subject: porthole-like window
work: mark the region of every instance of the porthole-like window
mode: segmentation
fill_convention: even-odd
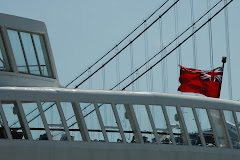
[[[6,52],[2,36],[1,31],[0,34],[0,70],[9,71],[10,69],[7,56],[6,53]]]
[[[19,72],[48,77],[53,77],[49,60],[44,40],[43,36],[38,34],[19,31],[11,30],[9,28],[8,32],[13,52],[16,62],[17,67]]]

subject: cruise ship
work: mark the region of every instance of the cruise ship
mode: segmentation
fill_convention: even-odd
[[[39,21],[0,13],[0,139],[0,159],[5,160],[64,160],[68,159],[75,160],[143,160],[148,159],[173,160],[240,160],[240,102],[228,100],[195,96],[147,92],[67,89],[60,85],[45,23]]]

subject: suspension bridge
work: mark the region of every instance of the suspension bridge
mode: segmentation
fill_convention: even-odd
[[[227,61],[226,68],[224,72],[223,83],[221,98],[233,100],[239,100],[239,95],[237,91],[240,85],[237,84],[240,77],[234,74],[238,64],[237,57],[238,59],[239,46],[236,41],[239,37],[240,33],[236,32],[240,26],[236,19],[232,19],[231,15],[238,13],[236,5],[240,1],[234,0],[206,0],[199,2],[192,0],[185,1],[177,0],[163,0],[160,5],[131,31],[98,59],[90,64],[75,77],[66,84],[65,87],[77,89],[106,90],[159,92],[168,93],[183,94],[176,91],[179,85],[178,79],[179,77],[179,64],[184,66],[198,69],[209,70],[220,66],[222,56],[227,56]],[[92,104],[86,104],[82,109],[87,123],[93,123],[92,113],[96,112]],[[75,115],[71,115],[65,120],[70,122],[68,127],[72,129],[77,122],[73,120]],[[53,108],[55,104],[43,103],[45,112],[50,110],[53,115],[54,112]],[[29,123],[39,117],[39,114],[33,115],[36,108],[26,115],[32,117]],[[193,94],[197,97],[202,95]],[[99,103],[99,108],[103,105]],[[19,122],[14,122],[13,126]],[[187,95],[192,93],[183,93]]]

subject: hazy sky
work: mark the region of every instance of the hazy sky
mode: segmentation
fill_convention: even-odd
[[[61,0],[43,0],[39,1],[29,0],[0,0],[0,12],[38,20],[45,22],[50,39],[60,82],[64,86],[76,76],[83,71],[110,49],[154,11],[158,7],[165,1],[163,0],[72,0],[67,1]],[[85,89],[91,88],[96,89],[110,89],[117,81],[117,75],[121,79],[130,73],[131,69],[140,66],[146,59],[146,42],[148,46],[148,58],[155,54],[160,50],[159,25],[158,21],[154,27],[135,44],[131,46],[133,50],[133,63],[130,62],[130,48],[128,47],[121,58],[119,56],[120,73],[116,73],[116,59],[104,71],[100,71],[92,80],[92,82],[88,82],[81,87]],[[240,48],[239,41],[240,34],[239,30],[240,24],[239,18],[240,12],[240,0],[235,0],[229,7],[229,15],[230,37],[233,95],[233,99],[240,99],[239,91],[240,87],[239,83],[240,79],[239,72],[239,52]],[[226,54],[224,11],[212,21],[213,39],[214,61],[214,67],[221,66],[221,57]],[[197,65],[199,69],[210,69],[209,52],[208,26],[206,26],[196,35],[197,53]],[[167,58],[167,72],[163,74],[167,78],[168,82],[166,90],[171,93],[177,93],[178,82],[177,67],[178,66],[176,53]],[[163,31],[163,42],[165,46],[176,36],[174,18],[176,15],[173,7],[167,15],[162,19]],[[179,1],[177,8],[179,21],[179,34],[191,24],[191,15],[190,0]],[[192,38],[187,43],[183,45],[181,49],[182,57],[182,64],[187,67],[193,67],[193,51]],[[160,64],[152,73],[154,78],[151,83],[154,87],[153,91],[160,92],[163,90],[162,68],[164,67]],[[200,17],[207,9],[207,0],[194,0],[194,19]],[[134,86],[133,89],[146,91],[146,84],[149,83],[149,78],[145,77]],[[227,72],[225,72],[223,86],[222,98],[228,98],[228,89]],[[211,0],[211,4],[217,3],[217,0]],[[147,25],[148,25],[155,19],[153,18]],[[144,36],[147,36],[147,40],[144,40]],[[102,61],[98,66],[103,65]],[[145,28],[143,26],[140,30]],[[122,87],[128,83],[125,83]]]

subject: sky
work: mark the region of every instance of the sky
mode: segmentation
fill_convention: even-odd
[[[39,1],[31,0],[0,0],[0,12],[42,21],[46,24],[54,57],[60,83],[63,87],[74,78],[81,73],[113,47],[162,4],[164,0],[79,0],[72,0],[68,1],[60,0],[43,0]],[[84,89],[109,89],[143,63],[149,58],[160,51],[161,45],[166,46],[176,36],[175,29],[175,25],[176,9],[178,14],[178,28],[179,34],[192,24],[191,17],[191,13],[190,0],[185,0],[179,2],[177,7],[170,10],[161,20],[163,33],[160,39],[159,22],[152,26],[147,33],[143,35],[124,51],[107,66],[79,88]],[[148,74],[129,87],[127,90],[178,93],[177,89],[179,85],[178,81],[179,71],[177,56],[178,50],[167,58],[164,63],[158,65]],[[239,42],[240,32],[239,33],[240,22],[238,16],[240,13],[240,0],[234,0],[229,6],[229,23],[231,62],[231,67],[233,100],[240,99],[239,91],[240,89],[240,77],[238,73],[239,65],[239,53],[240,47]],[[214,58],[214,67],[221,67],[221,58],[226,55],[226,47],[225,26],[224,11],[212,21],[213,50]],[[197,69],[210,70],[209,49],[209,30],[208,25],[200,30],[196,35]],[[193,58],[193,40],[190,39],[181,46],[181,53],[182,65],[188,67],[194,67]],[[200,17],[207,9],[207,0],[193,0],[194,4],[194,20]],[[229,99],[228,73],[229,69],[226,67],[224,74],[223,84],[221,98]],[[143,67],[140,71],[121,85],[118,89],[120,89],[128,84],[135,77],[143,72],[147,67]],[[119,50],[145,28],[143,25],[137,32],[119,47]],[[145,26],[147,26],[174,1],[170,0],[169,4],[164,7],[162,11],[158,12]],[[72,88],[88,76],[89,72],[71,86]],[[104,61],[91,70],[92,72],[102,65]],[[216,0],[211,0],[211,6],[218,1]],[[156,60],[148,64],[150,67]],[[166,52],[171,51],[172,45]],[[111,54],[117,53],[115,49]],[[116,65],[119,64],[119,69]]]

